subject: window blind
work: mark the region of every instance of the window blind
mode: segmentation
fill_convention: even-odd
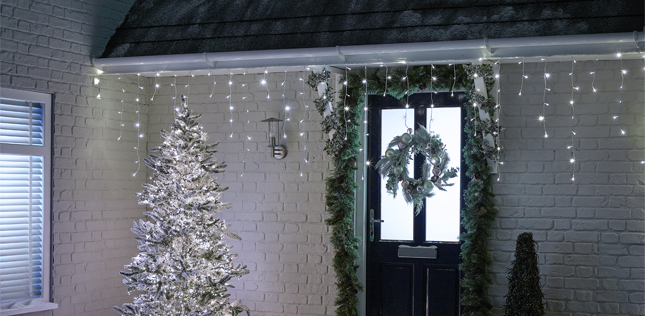
[[[19,101],[6,99],[2,99],[0,106],[0,143],[11,144],[33,145],[44,146],[43,111],[43,107],[41,103],[36,103],[24,101]]]
[[[10,300],[36,298],[41,296],[43,261],[42,263],[43,245],[42,241],[43,229],[43,193],[44,189],[43,176],[44,158],[39,156],[0,154],[0,301],[4,302]]]
[[[8,89],[0,89],[0,315],[11,315],[54,308],[57,304],[49,303],[50,236],[50,176],[51,142],[48,130],[51,105],[51,95]]]

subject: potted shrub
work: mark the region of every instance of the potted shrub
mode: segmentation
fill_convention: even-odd
[[[535,248],[536,243],[533,239],[532,233],[526,232],[519,235],[517,241],[515,257],[508,275],[509,285],[508,283],[509,290],[506,296],[506,301],[503,316],[542,316],[545,314],[543,300],[544,296],[541,289],[538,262],[538,257]]]

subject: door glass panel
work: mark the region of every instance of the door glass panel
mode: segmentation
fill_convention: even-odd
[[[460,227],[460,175],[458,172],[456,177],[451,179],[448,183],[454,183],[454,185],[446,188],[448,191],[442,191],[437,189],[433,190],[434,196],[426,199],[426,241],[438,241],[455,242],[459,241]],[[442,141],[446,146],[446,149],[450,159],[449,167],[460,167],[461,149],[461,109],[458,107],[445,107],[443,108],[434,108],[432,116],[435,119],[430,123],[430,112],[427,116],[427,125],[434,133],[439,134]]]
[[[413,206],[406,203],[401,193],[400,188],[396,198],[387,192],[385,185],[388,178],[381,178],[381,218],[384,222],[381,223],[381,240],[413,240]],[[407,123],[410,128],[414,126],[414,109],[383,109],[381,117],[381,156],[383,156],[391,140],[407,131],[405,116],[407,110]],[[412,158],[408,165],[409,172],[413,172],[414,162]],[[411,178],[414,175],[410,174]]]

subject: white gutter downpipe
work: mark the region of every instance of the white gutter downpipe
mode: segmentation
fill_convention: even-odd
[[[629,58],[625,53],[640,53],[642,49],[640,44],[645,42],[644,32],[618,33],[494,39],[389,44],[344,46],[334,47],[252,51],[204,53],[131,57],[105,58],[92,59],[93,66],[107,73],[125,73],[247,68],[262,67],[301,66],[358,65],[384,63],[399,63],[405,61],[417,64],[432,62],[486,59],[501,59],[530,58],[577,55],[612,55],[619,51],[623,53],[624,58]],[[633,58],[642,58],[634,54]]]

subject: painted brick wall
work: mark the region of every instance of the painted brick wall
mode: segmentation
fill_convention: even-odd
[[[189,108],[203,115],[201,122],[212,141],[221,141],[216,158],[227,162],[228,168],[217,180],[230,188],[222,195],[222,201],[232,203],[232,208],[223,212],[222,217],[233,226],[229,229],[242,237],[242,242],[228,240],[233,247],[232,252],[239,254],[238,261],[249,266],[250,273],[234,283],[233,298],[238,298],[251,309],[253,315],[275,316],[282,315],[334,315],[335,280],[331,263],[333,253],[329,238],[330,232],[324,220],[327,216],[324,203],[325,179],[330,169],[329,159],[321,156],[325,141],[320,130],[320,117],[313,106],[312,93],[299,78],[308,77],[309,73],[289,72],[268,74],[266,87],[258,84],[265,74],[240,74],[228,76],[163,77],[151,80],[151,86],[160,86],[149,109],[150,148],[161,142],[160,129],[168,129],[173,119],[173,106],[179,103],[180,95],[188,95]],[[285,127],[287,155],[282,161],[269,157],[267,124],[259,121],[271,117],[285,118],[285,102],[293,110],[286,116]],[[230,97],[231,110],[229,103],[229,78],[233,82]],[[177,86],[177,98],[173,99],[175,92]],[[286,101],[282,100],[283,90]]]
[[[621,78],[621,63],[617,61],[597,61],[593,81],[594,61],[575,63],[574,83],[580,90],[574,92],[575,118],[571,120],[571,62],[548,63],[547,68],[552,77],[546,82],[551,91],[546,92],[546,128],[549,138],[544,138],[544,127],[537,121],[543,107],[544,81],[544,63],[525,64],[526,79],[520,96],[522,65],[504,64],[501,71],[501,103],[503,107],[502,124],[506,129],[503,135],[504,155],[500,181],[494,186],[499,213],[494,225],[490,246],[493,259],[494,284],[490,291],[496,308],[502,308],[507,290],[506,273],[514,257],[515,239],[522,231],[532,232],[537,244],[548,315],[645,315],[645,277],[644,236],[645,228],[643,172],[645,158],[643,60],[625,60],[622,67],[629,70],[624,79],[623,108],[619,106]],[[572,124],[576,134],[573,141],[576,151],[575,167],[569,162]],[[621,136],[620,128],[625,128],[627,135]],[[575,182],[571,182],[572,171],[575,171]],[[598,92],[592,93],[592,82]],[[618,120],[612,119],[615,114],[620,116]]]
[[[643,192],[643,86],[642,61],[624,61],[624,68],[631,70],[625,78],[624,104],[620,125],[610,118],[619,111],[620,62],[597,62],[595,94],[591,92],[593,61],[576,63],[575,80],[581,91],[574,93],[576,116],[576,183],[570,184],[571,166],[566,148],[571,136],[570,63],[549,63],[551,92],[547,92],[547,131],[552,137],[545,140],[537,117],[542,111],[543,83],[543,64],[527,64],[522,96],[518,96],[522,67],[517,65],[502,66],[502,95],[505,155],[500,182],[495,187],[500,210],[491,241],[495,278],[491,293],[496,308],[502,308],[506,291],[506,272],[513,258],[515,236],[524,231],[532,231],[537,242],[549,315],[645,315],[643,236],[644,229]],[[172,78],[159,78],[160,89],[154,93],[154,79],[102,76],[100,90],[102,100],[95,100],[100,88],[91,84],[96,73],[89,59],[99,53],[133,1],[37,1],[3,0],[0,6],[2,51],[0,55],[0,83],[4,87],[54,93],[54,243],[53,296],[60,309],[32,315],[114,315],[112,306],[131,301],[118,273],[137,251],[130,227],[142,212],[133,195],[145,180],[145,171],[134,177],[137,141],[135,103],[138,79],[145,88],[139,89],[144,137],[140,153],[145,156],[148,137],[153,145],[160,141],[158,131],[172,122]],[[311,108],[302,125],[301,73],[268,74],[270,100],[264,87],[258,85],[261,74],[233,75],[233,125],[228,103],[228,76],[179,78],[178,94],[189,94],[185,86],[190,82],[189,105],[204,115],[202,122],[213,140],[223,140],[218,157],[230,163],[220,182],[231,187],[222,198],[234,206],[222,214],[244,241],[231,243],[252,272],[235,283],[234,297],[242,299],[257,315],[333,315],[334,286],[328,228],[324,223],[323,180],[331,166],[321,152],[324,142],[311,101],[313,97],[305,88],[305,101]],[[268,158],[266,125],[257,122],[282,111],[282,84],[285,80],[285,95],[295,111],[286,126],[289,154],[282,162]],[[120,132],[120,109],[124,110],[122,140],[117,141]],[[618,125],[627,127],[628,136],[621,136]],[[212,79],[218,83],[213,91]]]
[[[3,87],[48,93],[54,95],[53,182],[53,299],[60,307],[53,311],[34,313],[30,315],[115,315],[112,305],[119,305],[128,300],[127,291],[118,273],[136,252],[136,244],[129,230],[133,220],[140,217],[143,209],[137,205],[133,192],[140,189],[140,185],[145,179],[145,171],[133,177],[136,141],[134,105],[137,91],[136,76],[117,78],[101,78],[100,90],[92,83],[97,71],[91,65],[90,57],[100,53],[108,39],[122,20],[133,1],[129,0],[104,1],[100,0],[73,1],[65,0],[37,1],[15,0],[2,0],[0,7],[1,38],[0,71],[0,83]],[[121,105],[125,108],[122,140],[118,142]],[[141,106],[142,122],[146,123],[145,106]],[[102,100],[95,98],[100,91]],[[141,152],[146,151],[144,140]],[[120,92],[122,88],[128,92],[124,95]],[[147,90],[140,90],[144,96]]]

